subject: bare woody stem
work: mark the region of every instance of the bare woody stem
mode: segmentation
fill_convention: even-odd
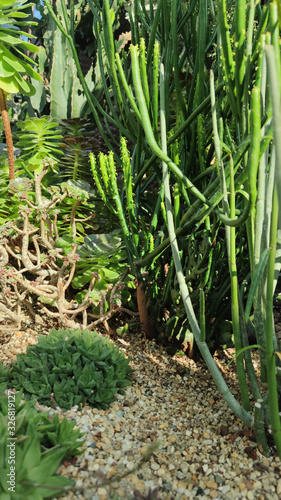
[[[9,168],[9,178],[10,180],[14,178],[14,158],[13,143],[11,130],[9,117],[6,105],[6,96],[4,91],[0,87],[0,107],[3,124],[6,140],[8,156]]]
[[[137,281],[136,283],[137,299],[138,308],[140,320],[142,327],[142,329],[147,339],[152,339],[154,335],[152,327],[150,323],[147,309],[147,305],[145,292],[141,281]]]

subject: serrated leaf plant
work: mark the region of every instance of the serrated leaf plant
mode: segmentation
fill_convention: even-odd
[[[39,402],[51,406],[51,395],[55,401],[56,405],[64,409],[68,409],[76,405],[82,405],[87,403],[97,408],[106,409],[114,400],[117,393],[124,394],[123,388],[131,384],[129,375],[133,371],[129,365],[129,361],[109,339],[102,337],[95,332],[65,329],[58,330],[52,329],[48,336],[38,336],[38,344],[28,347],[26,354],[18,355],[10,375],[9,386],[16,389],[23,388],[26,398],[36,398]]]
[[[37,25],[36,22],[24,20],[28,18],[28,14],[22,11],[33,5],[26,0],[13,2],[12,0],[1,0],[0,7],[0,106],[6,139],[8,152],[9,164],[9,175],[10,179],[14,178],[14,157],[12,137],[9,118],[6,106],[6,100],[7,94],[20,93],[27,96],[32,96],[35,92],[35,88],[26,77],[39,81],[42,79],[32,67],[34,63],[32,59],[26,55],[25,51],[34,52],[38,51],[37,47],[29,42],[25,41],[22,37],[35,38],[32,34],[22,30],[22,27],[27,26]]]
[[[80,454],[84,451],[78,448],[84,443],[81,439],[82,435],[78,429],[73,429],[76,421],[68,422],[65,417],[60,423],[58,415],[54,416],[53,421],[49,416],[49,412],[43,412],[36,409],[33,401],[22,401],[22,390],[14,395],[11,391],[0,397],[0,499],[7,500],[24,497],[39,500],[54,497],[62,493],[64,489],[73,485],[72,481],[56,474],[57,469],[64,458],[70,456]],[[8,417],[10,422],[14,422],[14,426],[8,426]],[[12,442],[14,454],[10,452]],[[3,377],[5,372],[2,366],[1,371]],[[12,434],[15,440],[11,439]]]
[[[44,161],[46,161],[54,167],[58,161],[59,156],[63,154],[59,146],[59,142],[62,138],[58,125],[51,117],[43,116],[39,118],[32,117],[16,124],[19,130],[17,134],[18,137],[17,146],[21,151],[20,159],[26,162],[28,168],[31,172],[40,173],[42,170],[44,165]]]

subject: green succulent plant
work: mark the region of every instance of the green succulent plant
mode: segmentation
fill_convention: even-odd
[[[35,88],[26,78],[26,76],[40,82],[41,78],[32,67],[34,63],[31,58],[26,55],[24,51],[34,52],[39,51],[37,47],[29,42],[25,41],[22,37],[35,38],[32,34],[22,30],[22,27],[27,26],[27,28],[38,23],[25,20],[28,16],[23,10],[32,6],[26,0],[13,2],[12,0],[1,0],[0,5],[0,107],[7,144],[9,164],[9,176],[11,180],[14,176],[14,158],[12,137],[9,118],[6,106],[6,95],[12,93],[20,93],[27,96],[32,96],[35,92]]]
[[[20,354],[12,368],[9,378],[9,386],[16,389],[23,388],[26,398],[36,398],[39,402],[51,406],[51,396],[55,401],[56,405],[64,409],[69,409],[75,405],[81,405],[87,403],[98,408],[106,409],[115,399],[116,393],[124,394],[123,388],[131,384],[129,374],[133,371],[129,365],[129,361],[109,339],[99,336],[96,332],[64,329],[58,330],[52,329],[48,336],[38,336],[38,344],[28,347],[26,354]]]
[[[63,136],[63,142],[61,146],[64,153],[59,164],[59,171],[56,175],[63,180],[71,177],[73,181],[80,179],[91,180],[89,164],[89,153],[93,151],[99,152],[96,143],[96,130],[88,118],[73,118],[66,120],[61,120],[60,124]]]
[[[128,267],[124,245],[120,236],[119,230],[106,234],[90,234],[85,236],[83,244],[78,246],[77,253],[79,256],[76,266],[75,274],[72,280],[71,286],[77,292],[75,298],[79,304],[82,302],[87,292],[85,286],[91,282],[94,273],[98,274],[99,278],[92,290],[90,294],[94,310],[93,312],[98,312],[94,309],[99,306],[100,302],[104,300],[104,312],[107,312],[109,308],[109,301],[106,295],[111,285],[114,286]],[[57,240],[57,246],[63,248],[66,255],[71,251],[71,247],[72,239],[65,236]],[[123,300],[128,300],[130,295],[128,290],[122,290],[121,294]],[[120,292],[115,297],[119,302],[120,298]]]
[[[65,487],[73,486],[73,481],[55,474],[62,460],[67,457],[80,454],[84,451],[79,448],[83,445],[82,434],[78,429],[73,429],[75,421],[68,422],[65,417],[60,423],[58,415],[51,419],[48,412],[37,411],[33,401],[22,401],[22,390],[14,395],[10,392],[0,397],[0,500],[11,500],[15,498],[33,498],[37,500],[58,496]],[[7,374],[7,370],[0,366],[0,382]],[[4,388],[2,383],[0,387]]]
[[[40,81],[41,77],[35,72],[31,65],[34,65],[34,61],[27,56],[23,51],[26,50],[34,52],[38,52],[38,47],[24,40],[22,37],[33,38],[37,38],[26,31],[22,31],[21,27],[26,26],[37,25],[36,21],[24,21],[29,15],[19,10],[28,8],[32,5],[25,0],[21,1],[1,0],[0,6],[0,88],[6,93],[20,93],[29,96],[35,94],[35,89],[31,83],[22,76],[26,75]],[[14,49],[13,53],[9,50],[11,47]],[[19,56],[15,55],[15,51]]]
[[[54,165],[58,162],[59,155],[63,154],[59,147],[59,142],[62,138],[56,122],[47,116],[43,116],[40,118],[29,118],[22,122],[17,123],[17,127],[19,128],[17,146],[21,151],[21,159],[27,162],[28,168],[31,172],[39,173],[42,171],[45,160]]]

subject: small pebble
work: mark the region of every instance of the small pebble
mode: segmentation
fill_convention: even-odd
[[[230,486],[228,485],[226,485],[222,487],[219,487],[220,490],[224,495],[230,491]]]
[[[220,475],[216,474],[215,476],[215,480],[218,484],[222,484],[223,480],[223,479]]]
[[[218,498],[218,492],[214,490],[211,490],[209,494],[210,498],[215,498],[213,499]]]
[[[160,465],[154,462],[153,462],[150,467],[151,467],[152,470],[157,471],[159,468],[160,470]]]
[[[188,472],[189,468],[188,464],[185,462],[184,462],[180,465],[180,469],[184,474]]]

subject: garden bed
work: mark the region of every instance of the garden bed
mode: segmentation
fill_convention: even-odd
[[[253,432],[236,419],[222,399],[203,362],[199,359],[195,361],[183,356],[169,356],[164,348],[134,332],[123,338],[116,338],[116,344],[131,360],[131,366],[135,369],[132,386],[128,387],[124,396],[119,395],[106,411],[84,406],[80,412],[77,408],[66,411],[55,409],[50,410],[70,419],[75,418],[81,431],[85,432],[85,453],[68,462],[63,462],[58,472],[76,481],[76,488],[59,498],[66,499],[93,499],[97,500],[118,499],[138,499],[142,498],[176,500],[195,497],[236,499],[240,498],[277,500],[281,494],[281,462],[272,448],[270,457],[263,457],[254,440]],[[37,342],[37,334],[47,334],[49,329],[40,325],[35,329],[31,327],[13,332],[2,346],[0,359],[6,364],[10,364],[18,353],[24,351],[26,346]],[[232,392],[238,397],[238,389],[234,364],[227,367],[232,351],[216,352],[216,360],[225,377]],[[145,455],[150,445],[160,440],[159,447],[145,463]],[[114,478],[132,470],[143,459],[143,466],[114,483]]]

